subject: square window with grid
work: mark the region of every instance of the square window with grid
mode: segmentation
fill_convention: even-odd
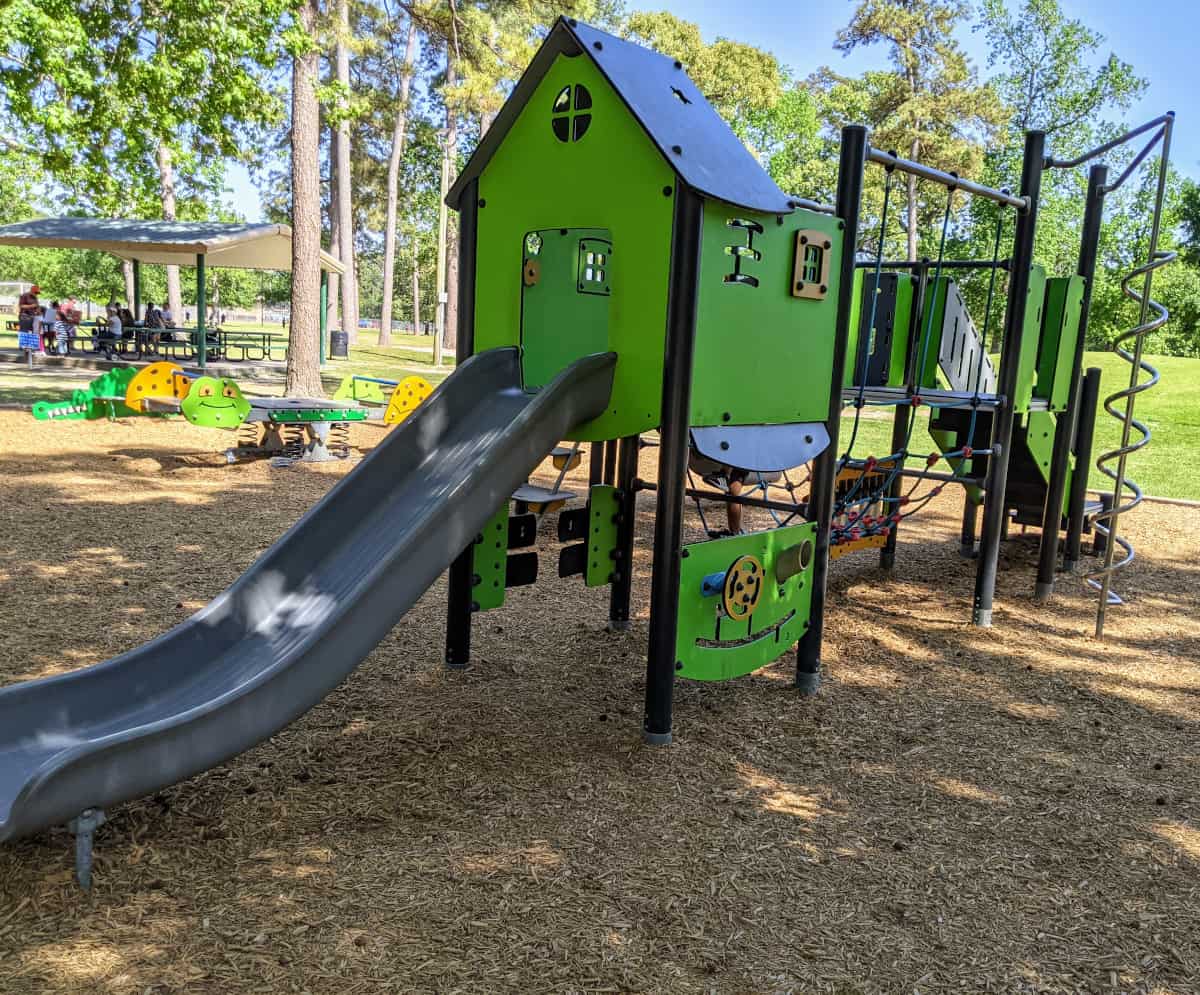
[[[602,242],[584,239],[579,243],[578,278],[577,284],[579,292],[606,295],[610,294],[610,284],[611,246]]]

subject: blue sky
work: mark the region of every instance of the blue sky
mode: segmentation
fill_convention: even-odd
[[[1129,113],[1129,123],[1140,123],[1171,109],[1178,113],[1172,159],[1184,174],[1200,179],[1200,109],[1193,108],[1200,83],[1200,0],[1059,0],[1064,11],[1106,36],[1104,54],[1111,50],[1149,81],[1146,97]],[[851,14],[853,0],[709,0],[673,0],[669,6],[674,14],[699,24],[707,41],[723,35],[770,51],[802,77],[824,64],[852,73],[881,66],[887,61],[883,48],[861,50],[847,59],[832,49],[832,39]],[[229,176],[233,206],[251,220],[260,218],[258,196],[244,168],[236,167]],[[988,54],[982,35],[964,30],[960,39],[977,67],[985,68]],[[668,4],[633,1],[630,6],[661,10]]]

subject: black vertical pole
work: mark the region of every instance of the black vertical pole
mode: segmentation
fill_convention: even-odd
[[[813,567],[813,583],[809,625],[798,643],[796,685],[802,694],[815,694],[820,684],[820,661],[829,554],[830,531],[838,464],[839,429],[842,407],[841,386],[843,382],[850,324],[860,207],[867,149],[867,129],[861,126],[850,126],[842,129],[836,210],[843,236],[839,289],[827,424],[830,443],[813,461],[807,519],[816,523],[816,546]]]
[[[636,490],[640,445],[640,437],[636,435],[621,439],[617,470],[617,496],[619,509],[617,515],[617,540],[610,592],[609,629],[616,631],[628,630],[630,626],[630,608],[633,565],[632,561],[636,511]]]
[[[603,456],[605,443],[600,441],[590,443],[589,478],[589,485],[594,486],[600,484],[603,478]]]
[[[960,555],[969,558],[975,556],[975,546],[977,518],[977,505],[968,490],[964,486],[964,502],[963,515],[960,536]]]
[[[1067,407],[1058,416],[1039,551],[1039,562],[1035,598],[1039,602],[1047,602],[1053,593],[1062,516],[1063,497],[1066,491],[1070,455],[1076,431],[1081,381],[1081,370],[1100,238],[1108,171],[1105,165],[1095,165],[1090,170],[1077,273],[1085,280],[1078,333],[1071,370],[1071,380]],[[1076,469],[1087,480],[1088,466]]]
[[[909,396],[919,393],[921,385],[916,382],[916,370],[919,336],[923,334],[924,324],[922,318],[928,285],[929,259],[921,259],[914,267],[916,282],[907,338],[905,370],[905,387]],[[909,420],[916,416],[909,405],[897,404],[894,411],[890,455],[903,453],[909,436]],[[889,531],[880,554],[880,568],[890,569],[894,566],[897,541],[898,523],[890,523]],[[892,482],[887,496],[891,499],[882,510],[889,515],[900,508],[896,500],[901,496],[905,479],[897,472]],[[900,469],[904,469],[905,457],[901,455],[897,457]]]
[[[649,743],[662,746],[671,742],[673,690],[676,665],[675,648],[677,633],[682,531],[688,451],[691,385],[698,305],[701,244],[704,200],[680,179],[676,185],[664,358],[656,511],[650,606],[650,626],[643,738]]]
[[[1014,404],[1019,370],[1019,358],[1024,328],[1036,229],[1038,201],[1044,164],[1045,133],[1035,130],[1026,133],[1020,195],[1027,199],[1027,206],[1017,216],[1004,334],[997,388],[1001,397],[993,418],[992,445],[984,497],[984,507],[974,599],[973,624],[984,627],[991,625],[1001,539],[1005,532],[1007,479],[1015,418]]]
[[[460,199],[459,274],[457,312],[456,362],[461,365],[473,354],[474,338],[476,257],[478,201],[478,180],[474,180],[464,191]],[[448,602],[445,665],[450,668],[465,668],[470,660],[472,614],[473,610],[473,540],[451,564],[448,581]]]
[[[1096,417],[1099,401],[1101,369],[1089,368],[1082,381],[1079,399],[1074,448],[1076,471],[1072,478],[1069,504],[1068,525],[1064,555],[1064,571],[1073,572],[1078,568],[1080,558],[1081,538],[1085,514],[1086,498]]]
[[[613,486],[616,482],[618,451],[618,440],[614,439],[604,442],[603,465],[603,481],[606,485]]]

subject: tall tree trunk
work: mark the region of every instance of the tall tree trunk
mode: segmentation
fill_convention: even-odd
[[[439,218],[437,238],[437,253],[435,275],[436,300],[433,351],[433,362],[435,367],[441,366],[445,333],[447,292],[446,285],[448,210],[446,203],[446,197],[448,189],[449,159],[446,148],[442,149],[439,195]]]
[[[398,100],[388,164],[381,320],[378,341],[379,346],[390,345],[393,308],[393,291],[395,264],[398,195],[400,165],[404,152],[412,71],[416,45],[416,28],[410,19],[399,85]]]
[[[359,306],[355,259],[355,245],[351,181],[351,145],[349,120],[343,119],[338,122],[337,165],[338,178],[337,193],[337,210],[340,241],[340,258],[345,268],[341,281],[343,326],[352,344],[357,341]],[[336,49],[336,67],[338,83],[348,89],[350,85],[350,74],[348,41],[350,37],[349,0],[338,0],[337,11],[339,20]]]
[[[316,89],[319,81],[319,56],[316,45],[293,59],[291,133],[292,263],[291,321],[286,376],[286,393],[291,396],[323,396],[319,365],[319,304],[321,217],[319,150],[319,109]],[[318,17],[318,0],[301,0],[296,11],[299,26],[311,38],[314,34]]]
[[[330,140],[330,196],[328,213],[330,221],[330,255],[340,260],[341,256],[340,231],[337,208],[338,171],[336,166],[338,137],[334,128]],[[332,329],[341,329],[340,318],[340,275],[330,271],[327,294],[327,328]]]
[[[447,297],[445,308],[444,347],[452,353],[456,351],[457,338],[459,261],[458,256],[458,213],[448,219],[446,238],[446,275],[445,286]],[[446,126],[446,158],[447,168],[446,184],[447,191],[457,177],[458,122],[456,109],[448,104]],[[457,69],[455,57],[452,52],[447,65],[447,86],[452,87],[457,83]]]
[[[412,239],[412,299],[413,335],[420,335],[422,331],[421,326],[421,316],[419,258],[419,242],[415,230]]]
[[[160,181],[160,195],[163,221],[176,221],[176,203],[175,182],[171,152],[165,144],[160,143],[157,152],[157,159]],[[176,321],[182,321],[182,299],[179,266],[167,265],[165,269],[167,289],[167,303]]]
[[[125,302],[132,313],[135,291],[133,269],[133,265],[131,261],[127,260],[122,260],[122,273],[125,291]]]

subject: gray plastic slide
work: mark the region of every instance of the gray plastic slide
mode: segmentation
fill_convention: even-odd
[[[192,618],[140,648],[88,669],[0,689],[0,842],[66,822],[88,809],[106,807],[150,793],[228,760],[270,736],[314,706],[369,653],[563,436],[605,410],[616,357],[605,353],[580,359],[535,395],[522,391],[517,349],[483,352],[465,363],[231,586]]]

